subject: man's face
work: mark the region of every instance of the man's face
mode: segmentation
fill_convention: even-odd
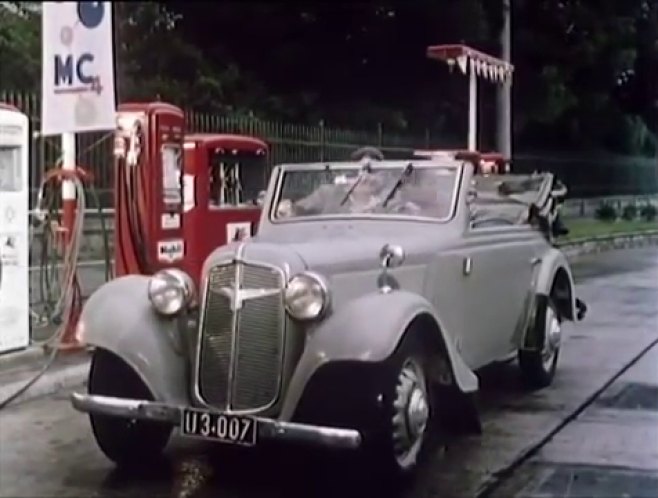
[[[365,173],[361,180],[355,188],[353,192],[355,198],[360,199],[366,199],[378,194],[381,189],[381,182],[380,178],[376,175],[371,173]]]

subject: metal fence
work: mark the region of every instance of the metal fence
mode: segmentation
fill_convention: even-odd
[[[321,123],[312,125],[265,121],[252,117],[219,115],[188,111],[186,115],[186,127],[189,132],[221,132],[247,134],[262,138],[271,145],[270,165],[291,162],[338,160],[346,158],[357,146],[374,145],[380,147],[388,158],[409,158],[415,148],[461,148],[464,144],[456,143],[448,137],[430,133],[428,129],[415,133],[404,134],[387,132],[380,124],[375,124],[371,130],[354,130],[333,128]],[[530,153],[521,152],[514,155],[514,170],[520,172],[539,170],[553,171],[568,185],[570,197],[586,197],[622,194],[645,194],[658,192],[658,163],[656,159],[640,157],[617,157],[606,155],[595,157],[591,155],[567,156],[552,152]],[[33,132],[30,179],[33,192],[38,189],[44,171],[56,165],[60,157],[60,137],[42,137],[38,132],[40,125],[40,99],[38,95],[19,92],[0,91],[0,101],[14,105],[30,116]],[[104,205],[111,205],[113,132],[77,134],[78,164],[93,172],[96,188],[101,191]]]

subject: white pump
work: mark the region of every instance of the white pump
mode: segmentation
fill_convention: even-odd
[[[29,171],[29,122],[27,116],[13,107],[0,104],[0,290],[0,353],[21,349],[29,346],[30,336],[29,270],[29,187],[28,183]]]

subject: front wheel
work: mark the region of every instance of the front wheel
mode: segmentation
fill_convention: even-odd
[[[169,440],[173,428],[168,424],[157,422],[136,420],[91,413],[90,418],[93,433],[100,450],[111,460],[121,467],[133,467],[147,465],[157,460],[161,455]],[[125,362],[115,355],[102,349],[96,349],[93,354],[87,390],[91,394],[153,401],[153,396],[141,379]]]
[[[382,431],[370,448],[370,455],[381,468],[383,474],[396,483],[402,483],[412,476],[431,448],[436,408],[427,374],[428,369],[427,356],[417,334],[412,333],[405,338],[392,358],[388,369],[383,398],[385,418]]]
[[[518,356],[520,369],[524,380],[531,388],[544,388],[551,384],[555,375],[560,350],[562,331],[561,317],[551,297],[544,302],[538,304],[535,314],[535,322],[531,332],[536,337],[543,337],[543,343],[534,350],[520,350]]]

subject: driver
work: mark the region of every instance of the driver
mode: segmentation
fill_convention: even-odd
[[[348,200],[346,201],[350,203],[348,209],[352,212],[366,212],[375,208],[382,201],[381,197],[384,193],[385,183],[381,176],[375,173],[364,172],[360,177],[360,181],[352,191]],[[384,161],[384,154],[377,148],[369,146],[365,146],[354,151],[351,155],[351,160],[361,162]],[[352,186],[348,186],[345,192],[341,197],[341,201],[347,193]],[[358,177],[353,181],[357,181]]]
[[[366,212],[371,211],[377,207],[383,200],[385,182],[378,173],[372,173],[364,172],[362,176],[355,179],[354,182],[358,182],[346,200],[345,204],[350,212]],[[347,185],[345,191],[341,196],[341,203],[351,187]]]
[[[310,194],[294,203],[294,212],[298,214],[314,214],[344,212],[362,213],[370,211],[380,204],[385,190],[385,183],[378,173],[372,173],[364,172],[347,183],[338,185],[330,184],[322,185]]]
[[[319,214],[327,212],[367,212],[375,208],[380,202],[386,186],[384,181],[378,173],[364,172],[344,185],[326,184],[321,186],[305,197],[293,203],[288,200],[281,201],[277,211],[279,216],[286,217],[293,213],[300,214]],[[384,159],[382,152],[375,148],[366,146],[358,149],[351,154],[351,159],[355,161],[380,161]],[[350,195],[346,198],[346,196],[351,189]],[[357,180],[358,184],[353,186]]]
[[[354,151],[350,156],[353,161],[361,161],[365,160],[376,161],[383,161],[384,157],[383,153],[378,149],[374,147],[369,146],[365,146]]]

